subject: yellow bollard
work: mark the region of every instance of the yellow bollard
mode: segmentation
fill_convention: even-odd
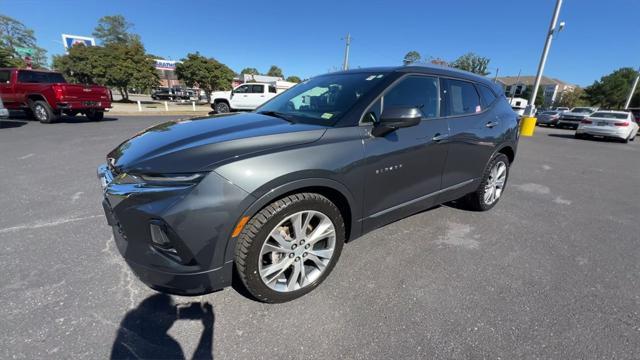
[[[534,117],[526,117],[522,119],[520,129],[520,135],[530,137],[534,135],[534,132],[536,124],[537,119]]]

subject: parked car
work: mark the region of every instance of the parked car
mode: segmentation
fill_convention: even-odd
[[[156,90],[150,95],[153,100],[167,100],[171,101],[184,100],[188,100],[193,94],[193,90],[185,89],[178,87],[169,88],[165,87],[161,87]]]
[[[543,111],[537,118],[537,123],[540,125],[552,126],[556,126],[561,115],[562,114],[558,111]]]
[[[592,114],[588,117],[582,120],[577,129],[575,135],[576,138],[584,138],[594,136],[617,139],[624,142],[633,141],[637,135],[639,126],[635,121],[634,117],[630,111],[599,111]]]
[[[631,108],[629,109],[628,109],[632,114],[634,118],[636,123],[640,124],[640,108]]]
[[[63,114],[74,116],[81,113],[91,120],[98,121],[103,119],[104,113],[111,105],[112,98],[110,90],[104,86],[92,85],[68,84],[61,73],[48,71],[11,68],[0,68],[0,96],[9,110],[24,110],[28,116],[33,116],[43,123],[54,123]]]
[[[558,127],[569,127],[574,129],[577,128],[581,121],[589,116],[597,110],[597,108],[587,107],[573,107],[570,111],[566,111],[562,112],[560,117],[556,125]]]
[[[9,117],[9,113],[8,109],[5,108],[1,97],[0,98],[0,118],[7,118]]]
[[[155,290],[184,295],[204,294],[230,285],[234,270],[252,297],[265,302],[285,302],[301,296],[316,288],[334,268],[344,243],[379,227],[444,202],[460,199],[461,204],[480,211],[492,209],[502,196],[518,145],[518,122],[500,87],[484,77],[448,68],[412,65],[393,68],[360,69],[321,75],[304,82],[272,99],[253,112],[218,115],[206,118],[178,120],[153,127],[130,138],[107,155],[107,163],[97,169],[104,191],[103,205],[108,223],[112,226],[116,245],[137,277]]]
[[[225,113],[240,110],[250,111],[255,109],[278,94],[297,84],[291,82],[281,81],[277,81],[272,83],[246,83],[238,86],[231,91],[220,91],[211,93],[211,108],[217,113]]]

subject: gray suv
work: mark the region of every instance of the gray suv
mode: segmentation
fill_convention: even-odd
[[[300,83],[252,112],[174,121],[157,125],[133,136],[112,151],[97,172],[104,188],[103,206],[120,252],[138,278],[155,290],[182,295],[206,294],[232,284],[233,273],[255,299],[266,302],[285,302],[314,290],[329,274],[339,258],[344,243],[391,222],[453,199],[474,210],[487,210],[496,205],[503,192],[518,143],[518,122],[499,86],[479,76],[447,68],[416,66],[395,68],[368,68],[322,75]]]

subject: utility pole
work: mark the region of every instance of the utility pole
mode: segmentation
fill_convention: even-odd
[[[629,108],[630,104],[631,101],[637,87],[638,83],[640,79],[640,66],[638,69],[638,72],[633,83],[631,90],[627,98],[624,109],[626,110]]]
[[[555,8],[549,28],[546,39],[541,58],[539,63],[536,77],[532,93],[529,102],[525,111],[525,117],[529,117],[533,115],[533,111],[538,90],[541,80],[549,51],[553,38],[553,36],[556,31],[556,26],[562,4],[563,0],[557,0]],[[562,30],[564,26],[564,22],[561,22],[558,31]]]
[[[516,82],[515,84],[517,90],[517,86],[518,87],[521,75],[521,68],[517,76]],[[515,94],[515,89],[513,93],[510,92],[511,94],[509,102],[510,106],[512,102]]]
[[[343,70],[348,70],[349,68],[349,54],[351,39],[350,33],[348,33],[345,39],[346,40],[346,44],[344,58],[343,66]]]
[[[499,72],[499,68],[496,68],[496,71],[493,81],[495,84],[497,81],[498,74]]]

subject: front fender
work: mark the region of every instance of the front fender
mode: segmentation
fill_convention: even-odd
[[[324,178],[306,178],[279,184],[281,185],[273,186],[274,182],[270,182],[271,185],[265,185],[265,187],[274,186],[271,190],[265,193],[246,208],[241,216],[237,219],[236,223],[242,218],[246,216],[251,218],[263,208],[274,201],[288,194],[306,189],[315,188],[326,188],[338,192],[347,200],[351,213],[351,219],[349,239],[353,239],[357,237],[361,234],[361,220],[360,206],[357,205],[353,195],[345,185],[335,180]],[[233,260],[235,256],[235,249],[238,238],[232,238],[228,241],[225,253],[225,261]]]

